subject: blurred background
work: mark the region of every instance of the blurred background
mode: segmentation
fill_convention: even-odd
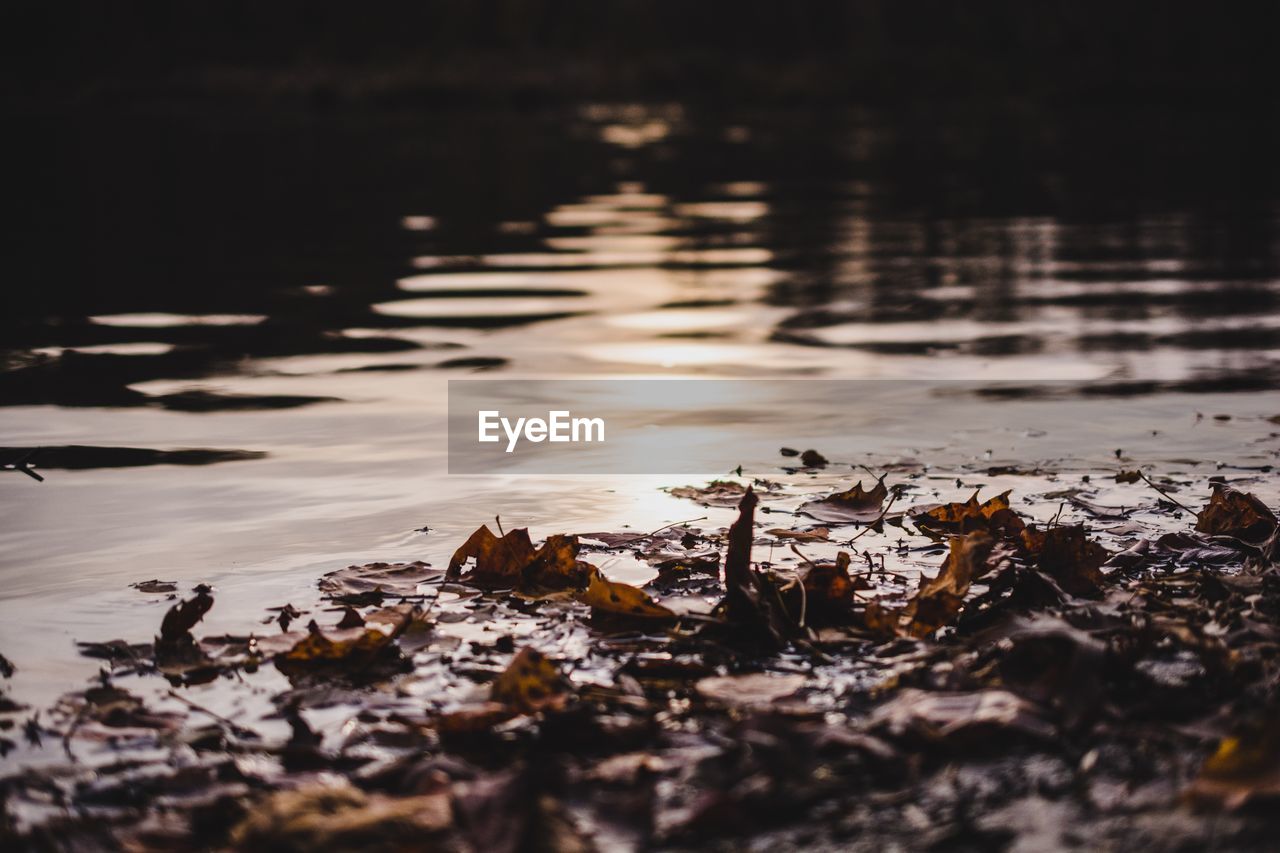
[[[356,560],[429,556],[498,511],[516,523],[605,530],[603,517],[664,524],[687,509],[632,502],[640,487],[444,478],[444,382],[450,377],[669,376],[1073,380],[1090,401],[1131,408],[1133,435],[1195,412],[1274,414],[1280,367],[1280,187],[1275,30],[1251,4],[1052,2],[709,2],[526,0],[357,4],[296,2],[40,2],[6,9],[1,91],[8,156],[5,299],[0,332],[0,461],[13,463],[38,446],[45,485],[8,471],[0,481],[3,647],[10,657],[74,653],[24,629],[36,621],[84,639],[120,631],[138,605],[126,582],[154,576],[215,581],[255,602],[310,587],[317,573]],[[427,523],[440,539],[411,532]]]

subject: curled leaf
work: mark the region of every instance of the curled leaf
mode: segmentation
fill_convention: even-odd
[[[577,536],[551,535],[540,548],[535,549],[526,528],[514,529],[499,539],[485,526],[480,526],[454,554],[445,573],[448,579],[461,581],[484,589],[509,588],[530,592],[546,589],[563,589],[586,586],[589,567],[577,561],[579,546]],[[474,565],[468,573],[462,575],[462,567],[469,560],[474,560]]]
[[[1205,507],[1197,514],[1196,531],[1207,534],[1231,536],[1252,544],[1262,543],[1277,529],[1276,515],[1255,495],[1215,484],[1214,491]]]
[[[945,534],[962,534],[977,530],[983,530],[997,537],[1007,537],[1017,535],[1026,525],[1010,506],[1008,490],[979,504],[977,490],[965,503],[955,502],[935,507],[916,514],[912,520],[924,534],[938,538]]]

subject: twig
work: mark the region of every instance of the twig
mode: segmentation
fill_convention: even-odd
[[[881,514],[861,531],[844,544],[849,545],[871,530],[885,519],[889,510],[897,499],[896,493],[890,497],[888,502],[883,508]]]
[[[648,533],[640,534],[617,541],[617,544],[621,544],[651,537],[662,531],[679,525],[686,524],[696,521],[707,520],[706,516],[688,519],[686,520],[673,522],[662,526]]]
[[[1199,515],[1196,511],[1183,504],[1157,485],[1143,472],[1140,469],[1137,473],[1146,483],[1166,498],[1172,503],[1193,515]]]
[[[257,732],[242,726],[219,714],[171,690],[167,694],[173,698],[185,704],[192,709],[211,717],[226,726],[237,736],[252,739],[261,740],[261,736]]]

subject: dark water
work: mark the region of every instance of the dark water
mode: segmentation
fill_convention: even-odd
[[[1280,372],[1280,182],[1274,162],[1276,127],[1266,112],[1183,110],[1175,106],[1040,110],[720,113],[705,108],[598,106],[550,112],[122,114],[26,119],[17,134],[17,210],[0,323],[0,443],[11,462],[27,448],[46,446],[44,485],[7,471],[0,482],[5,654],[53,657],[41,678],[79,672],[68,637],[100,639],[140,616],[127,582],[156,576],[221,582],[228,604],[283,600],[346,560],[420,555],[422,523],[439,530],[438,551],[499,509],[514,522],[600,530],[604,517],[661,523],[688,513],[665,495],[540,482],[443,480],[444,380],[451,376],[668,376],[1077,380],[1083,392],[1134,408],[1135,432],[1155,413],[1274,412]]]

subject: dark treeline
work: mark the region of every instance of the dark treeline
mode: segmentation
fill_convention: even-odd
[[[5,92],[20,102],[178,96],[297,97],[340,100],[547,101],[593,98],[762,101],[1045,96],[1071,98],[1179,97],[1250,98],[1275,91],[1272,28],[1250,18],[1251,4],[1125,3],[1112,0],[943,2],[864,0],[843,3],[764,0],[484,0],[361,4],[331,0],[221,0],[175,3],[162,0],[105,3],[68,0],[16,5],[6,10]]]

